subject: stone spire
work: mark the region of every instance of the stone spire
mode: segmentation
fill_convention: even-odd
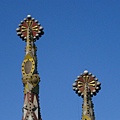
[[[74,84],[73,82],[73,90],[79,95],[77,96],[82,96],[83,100],[82,109],[82,120],[95,120],[94,110],[92,100],[92,96],[95,95],[96,95],[96,94],[100,89],[100,85],[101,85],[97,78],[86,70],[85,69],[84,73],[77,77],[77,79],[76,79]]]
[[[19,23],[19,28],[16,29],[18,36],[21,36],[19,37],[23,39],[22,40],[26,42],[25,52],[25,56],[22,65],[22,80],[24,87],[24,98],[23,113],[22,120],[42,120],[40,112],[39,99],[39,86],[40,78],[38,74],[37,67],[37,56],[36,54],[37,48],[35,44],[35,41],[44,34],[42,26],[38,23],[39,22],[30,16],[32,15],[28,15],[23,21],[22,20],[20,25]]]

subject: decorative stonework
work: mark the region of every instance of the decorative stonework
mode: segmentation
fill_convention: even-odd
[[[100,90],[100,86],[101,84],[96,77],[87,71],[84,71],[84,73],[77,77],[76,81],[75,79],[75,83],[73,83],[73,89],[76,93],[77,94],[79,95],[77,96],[82,96],[83,100],[82,109],[82,120],[95,120],[93,105],[91,97],[94,95],[96,95],[99,90]]]
[[[29,37],[30,37],[35,40],[40,38],[38,37],[42,37],[40,36],[43,35],[44,31],[43,33],[43,27],[39,24],[41,23],[37,23],[39,22],[30,16],[32,15],[28,15],[26,19],[25,17],[23,21],[22,20],[20,25],[19,23],[19,28],[15,29],[17,30],[18,37],[19,36],[24,40],[26,41],[28,36]]]
[[[39,95],[38,97],[39,91],[39,85],[40,79],[39,75],[37,71],[37,56],[36,54],[37,48],[34,42],[40,37],[44,34],[42,26],[38,23],[38,21],[33,18],[29,15],[28,14],[27,18],[23,19],[25,20],[20,22],[22,23],[18,26],[20,27],[16,29],[17,31],[18,36],[23,39],[26,43],[25,52],[25,57],[22,64],[22,76],[23,74],[22,80],[24,87],[24,98],[23,115],[22,120],[42,120],[41,117],[40,113],[39,100]]]

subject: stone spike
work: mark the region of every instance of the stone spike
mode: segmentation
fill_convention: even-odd
[[[73,87],[77,86],[76,85],[76,83],[73,83]]]
[[[73,90],[76,90],[76,87],[73,87]]]
[[[93,75],[91,76],[94,78],[97,76]]]
[[[98,78],[95,78],[96,81],[98,81]]]
[[[96,92],[96,90],[93,90],[93,92]]]
[[[38,23],[38,20],[35,20],[36,23]]]
[[[41,25],[40,28],[42,31],[44,29]]]
[[[77,76],[77,78],[80,78],[80,76]]]
[[[17,35],[21,35],[21,32],[17,32]]]
[[[86,69],[84,72],[84,74],[88,74],[89,73]]]
[[[90,77],[92,74],[93,73],[89,73]]]
[[[31,15],[27,15],[28,20],[29,19],[33,17]]]
[[[17,28],[16,31],[19,32],[20,30],[20,28]]]
[[[28,19],[24,18],[24,22],[25,21]]]
[[[82,91],[78,91],[79,95],[81,92]]]
[[[25,21],[21,21],[21,25],[23,22]]]
[[[98,82],[97,81],[97,85],[100,85],[102,83]]]

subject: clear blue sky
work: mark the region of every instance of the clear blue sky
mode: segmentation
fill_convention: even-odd
[[[36,42],[38,49],[37,56],[38,54],[38,70],[41,78],[40,87],[40,103],[42,118],[44,120],[80,120],[82,112],[82,98],[77,96],[72,89],[72,85],[77,76],[81,73],[86,69],[94,74],[99,80],[102,84],[102,88],[98,95],[93,98],[96,120],[116,120],[120,119],[120,83],[119,85],[120,79],[120,33],[120,0],[51,0],[1,0],[0,5],[0,33],[1,37],[0,39],[1,43],[0,50],[1,61],[0,68],[0,79],[1,83],[0,88],[0,120],[21,120],[22,116],[23,96],[23,87],[21,79],[22,78],[21,69],[21,64],[24,58],[24,54],[25,44],[16,34],[16,29],[21,20],[22,20],[29,14],[39,21],[44,28],[45,33],[40,40]]]

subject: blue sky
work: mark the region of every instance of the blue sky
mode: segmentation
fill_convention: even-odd
[[[1,0],[0,7],[0,24],[1,42],[0,53],[1,57],[0,74],[0,79],[1,83],[0,88],[1,93],[0,98],[0,120],[20,120],[22,117],[23,95],[23,87],[21,79],[22,78],[21,69],[21,64],[24,58],[24,54],[25,44],[16,34],[16,29],[21,20],[22,20],[29,14],[39,21],[44,28],[45,33],[40,40],[36,42],[38,49],[37,53],[38,57],[38,68],[39,74],[41,78],[40,87],[40,103],[42,118],[44,120],[74,120],[80,120],[82,112],[82,98],[77,96],[72,89],[72,85],[77,76],[81,73],[86,69],[94,74],[99,80],[102,84],[102,88],[97,96],[93,97],[93,101],[94,105],[96,120],[116,120],[120,118],[120,105],[119,101],[120,97],[120,85],[119,83],[120,79],[119,75],[120,65],[120,7],[120,0],[51,0],[9,0]]]

